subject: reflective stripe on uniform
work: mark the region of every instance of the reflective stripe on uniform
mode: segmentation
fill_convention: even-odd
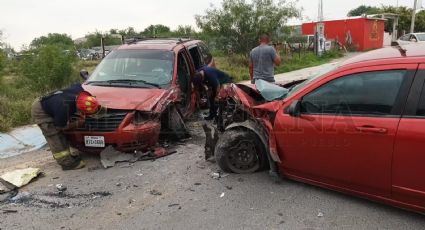
[[[62,151],[57,153],[53,153],[53,155],[54,159],[59,160],[64,158],[67,157],[71,156],[71,154],[69,150],[64,150],[66,151]]]

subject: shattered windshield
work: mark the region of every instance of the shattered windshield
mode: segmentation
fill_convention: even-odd
[[[289,91],[286,96],[287,97],[291,96],[292,95],[297,92],[305,86],[310,84],[312,82],[326,74],[336,69],[340,66],[340,64],[334,63],[333,64],[326,66],[319,70],[318,73],[309,77],[303,82],[288,89]]]
[[[173,63],[174,57],[173,52],[169,51],[155,50],[115,50],[110,53],[99,65],[90,77],[86,84],[101,85],[128,85],[132,87],[136,87],[149,88],[153,87],[160,88],[167,88],[171,82],[173,74]]]

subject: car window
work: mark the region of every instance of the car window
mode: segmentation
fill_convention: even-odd
[[[181,51],[178,55],[178,60],[177,73],[178,77],[177,82],[178,80],[179,85],[183,86],[187,85],[186,84],[190,79],[190,69],[187,61],[185,56]]]
[[[200,69],[203,65],[204,64],[200,54],[199,50],[196,46],[189,49],[189,51],[190,55],[192,59],[196,70]]]
[[[424,84],[422,92],[420,98],[418,106],[416,113],[417,116],[424,116],[425,118],[425,84]]]
[[[425,41],[425,34],[417,34],[416,36],[419,41]]]
[[[208,65],[212,60],[212,56],[210,51],[206,45],[202,43],[200,43],[199,46],[200,49],[202,54],[203,59],[205,64]]]
[[[334,80],[318,88],[304,97],[301,104],[303,113],[319,114],[352,115],[391,115],[395,103],[407,71],[405,70],[392,70],[390,71],[379,71],[362,73],[345,76]]]
[[[402,36],[400,39],[400,40],[405,41],[409,41],[410,35],[411,34],[409,34]]]

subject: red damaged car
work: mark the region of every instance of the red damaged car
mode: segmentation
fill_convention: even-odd
[[[227,97],[221,109],[221,123],[218,127],[224,127],[225,131],[213,147],[218,164],[226,172],[249,173],[269,168],[271,172],[295,180],[418,211],[425,212],[425,51],[425,45],[409,45],[401,47],[391,47],[373,51],[359,55],[339,65],[331,70],[303,81],[281,87],[257,81],[256,85],[233,85],[226,90]]]
[[[197,95],[192,86],[191,79],[197,69],[204,65],[214,65],[213,59],[206,45],[200,41],[176,39],[160,39],[142,40],[134,39],[109,53],[101,62],[83,85],[84,89],[96,97],[104,109],[102,113],[86,118],[84,126],[68,133],[73,146],[84,152],[101,152],[105,146],[111,145],[121,151],[132,151],[146,148],[157,144],[160,133],[173,134],[180,138],[186,135],[184,120],[196,110]],[[82,76],[88,76],[87,72],[82,71]]]

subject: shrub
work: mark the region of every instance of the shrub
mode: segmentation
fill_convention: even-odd
[[[2,72],[6,64],[6,55],[2,49],[0,49],[0,77],[2,74]]]
[[[55,45],[46,45],[48,46],[43,46],[37,49],[28,51],[31,52],[23,61],[21,65],[22,73],[31,89],[35,90],[38,92],[44,92],[60,88],[72,81],[73,65],[75,57],[72,53],[64,51],[59,47]]]

